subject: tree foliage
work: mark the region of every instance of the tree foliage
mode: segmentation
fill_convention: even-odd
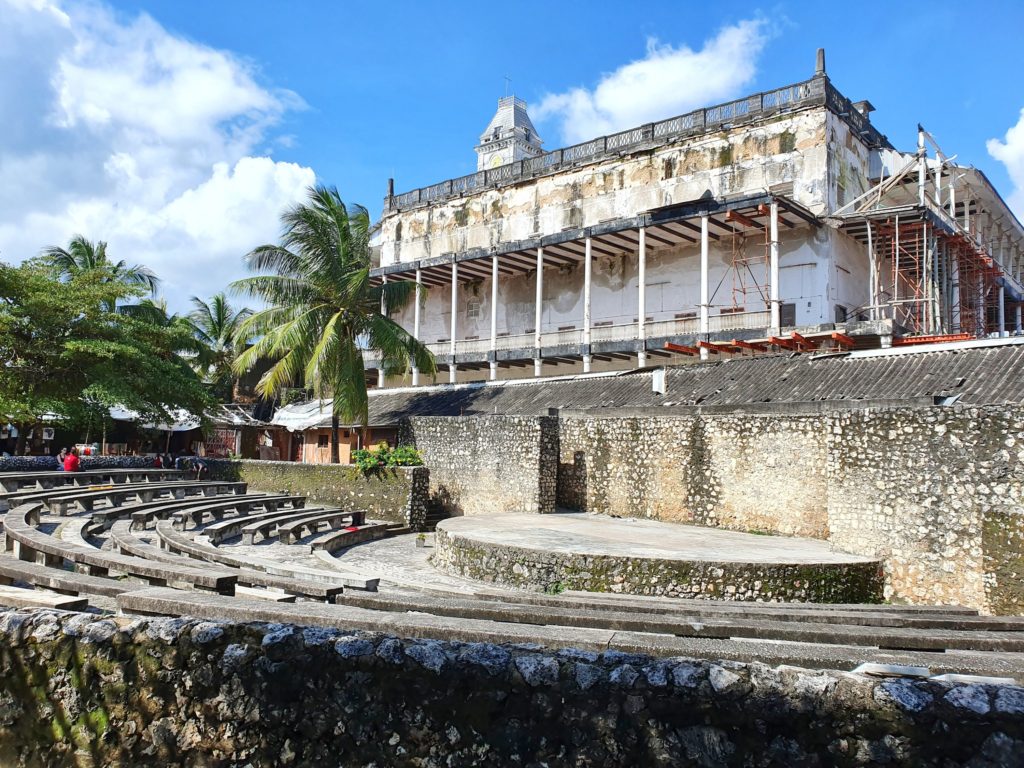
[[[201,416],[211,402],[200,380],[177,352],[190,344],[191,331],[184,325],[160,325],[145,317],[111,311],[120,302],[138,297],[144,289],[116,279],[114,268],[101,266],[72,273],[62,272],[49,258],[40,258],[15,267],[0,262],[0,413],[23,427],[37,422],[47,413],[72,425],[86,423],[116,404],[137,411],[144,421],[168,421],[175,409],[184,409]]]
[[[261,379],[257,389],[264,397],[273,397],[292,384],[303,383],[319,397],[332,399],[332,462],[338,462],[338,422],[367,425],[368,403],[363,354],[370,349],[378,356],[386,375],[404,374],[414,365],[428,375],[436,370],[432,354],[408,332],[382,312],[382,306],[399,309],[414,296],[415,284],[405,281],[374,285],[370,278],[369,215],[363,206],[346,207],[335,188],[319,186],[309,189],[307,202],[292,207],[282,216],[283,234],[280,245],[261,245],[245,257],[250,270],[267,273],[237,281],[231,288],[269,305],[242,322],[236,338],[256,341],[237,358],[234,371],[240,374],[252,369],[260,358],[275,362]]]
[[[142,288],[150,294],[155,294],[159,283],[158,277],[147,267],[140,265],[128,266],[124,260],[113,262],[109,260],[107,253],[107,243],[103,241],[92,242],[81,235],[75,235],[71,240],[67,249],[57,246],[46,247],[42,254],[43,260],[55,269],[59,277],[66,280],[89,273],[100,275],[103,281],[123,284],[129,286]],[[114,311],[115,304],[106,304],[108,311]]]
[[[195,296],[191,298],[193,309],[187,317],[198,344],[198,353],[195,361],[196,369],[217,395],[223,399],[230,399],[236,378],[232,366],[241,349],[238,333],[242,323],[253,314],[249,308],[235,309],[225,294],[221,292],[216,294],[207,301]]]

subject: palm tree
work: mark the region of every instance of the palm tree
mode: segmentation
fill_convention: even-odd
[[[195,336],[203,348],[196,362],[202,369],[200,373],[208,383],[219,389],[232,388],[236,377],[231,367],[240,352],[240,344],[236,339],[241,324],[252,315],[252,310],[245,308],[235,310],[224,293],[220,291],[207,302],[196,296],[191,297],[193,309],[188,316]]]
[[[56,246],[51,246],[43,250],[42,256],[54,266],[61,278],[68,278],[88,272],[104,270],[109,274],[104,281],[118,282],[146,289],[150,294],[155,295],[160,279],[147,267],[140,265],[127,266],[125,261],[111,262],[107,255],[107,243],[103,241],[91,242],[81,235],[75,235],[71,240],[67,249]],[[113,311],[115,307],[107,305],[106,310]]]
[[[122,305],[116,309],[119,314],[153,325],[175,331],[177,343],[175,351],[201,376],[203,372],[200,361],[208,354],[206,344],[197,337],[194,325],[190,317],[185,317],[175,313],[169,313],[166,298],[152,299],[146,298],[135,304]]]
[[[268,306],[242,321],[236,338],[256,341],[237,358],[234,369],[238,374],[251,370],[259,359],[275,360],[256,387],[262,397],[276,397],[285,387],[301,382],[321,398],[332,398],[331,462],[339,462],[338,437],[339,421],[362,425],[365,431],[369,416],[363,353],[371,350],[378,355],[385,375],[405,374],[413,364],[428,375],[436,371],[433,355],[409,333],[382,312],[382,305],[394,309],[404,306],[415,293],[415,284],[403,280],[374,285],[370,280],[369,214],[363,206],[346,207],[335,188],[318,186],[308,189],[308,201],[292,207],[282,215],[283,234],[280,245],[262,245],[245,256],[248,267],[255,272],[273,272],[236,281],[231,289],[265,302]]]

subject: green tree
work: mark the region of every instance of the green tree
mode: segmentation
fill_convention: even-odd
[[[193,309],[188,316],[194,335],[201,346],[196,361],[199,372],[222,399],[230,399],[233,393],[233,386],[237,378],[232,367],[241,350],[241,342],[237,337],[242,323],[253,314],[249,308],[234,309],[225,294],[221,292],[216,294],[208,301],[192,296]]]
[[[258,383],[257,391],[265,397],[277,397],[285,387],[301,383],[312,390],[317,397],[332,399],[331,462],[339,462],[338,433],[340,421],[367,426],[368,404],[363,352],[373,351],[379,358],[386,375],[405,374],[413,364],[427,374],[435,372],[435,362],[429,350],[381,311],[383,305],[394,310],[403,306],[415,295],[415,283],[395,281],[374,285],[370,278],[369,215],[363,206],[346,207],[335,188],[318,186],[308,189],[308,200],[282,214],[283,233],[280,245],[261,245],[246,256],[247,265],[252,271],[272,273],[241,279],[231,288],[268,305],[242,322],[236,338],[256,341],[237,358],[234,368],[238,374],[251,370],[260,358],[275,361]]]
[[[42,257],[55,268],[63,280],[89,272],[95,272],[104,275],[104,280],[142,288],[151,294],[155,294],[160,280],[148,267],[140,265],[128,266],[124,260],[114,262],[110,261],[107,254],[107,243],[103,241],[91,242],[81,235],[75,235],[71,240],[67,249],[57,246],[50,246],[43,250]],[[113,305],[108,305],[108,311],[113,311]]]
[[[114,280],[107,269],[98,268],[60,277],[49,260],[35,258],[16,268],[0,262],[0,412],[19,427],[23,449],[23,435],[47,413],[73,426],[94,422],[109,406],[118,405],[138,412],[144,421],[170,421],[174,410],[183,409],[201,416],[212,402],[198,377],[177,351],[187,345],[192,331],[181,325],[165,327],[141,318],[108,310],[119,302],[138,297],[143,289]]]

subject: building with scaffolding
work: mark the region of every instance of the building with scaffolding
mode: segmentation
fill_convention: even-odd
[[[944,154],[928,132],[919,127],[916,151],[900,152],[871,124],[869,101],[852,102],[831,85],[821,50],[811,79],[553,151],[545,151],[521,99],[505,97],[480,140],[476,173],[398,195],[390,184],[377,234],[375,279],[415,281],[420,299],[392,315],[431,349],[449,382],[594,372],[716,356],[837,347],[872,347],[1007,334],[1021,329],[1021,256],[1024,229],[983,174]]]

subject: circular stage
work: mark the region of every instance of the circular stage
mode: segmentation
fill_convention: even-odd
[[[879,602],[882,598],[883,577],[881,561],[834,551],[827,542],[810,539],[760,535],[697,526],[578,513],[564,513],[548,515],[506,514],[450,518],[438,524],[433,565],[446,573],[512,587],[553,592],[575,590],[675,597],[753,601],[799,601],[833,603]]]

